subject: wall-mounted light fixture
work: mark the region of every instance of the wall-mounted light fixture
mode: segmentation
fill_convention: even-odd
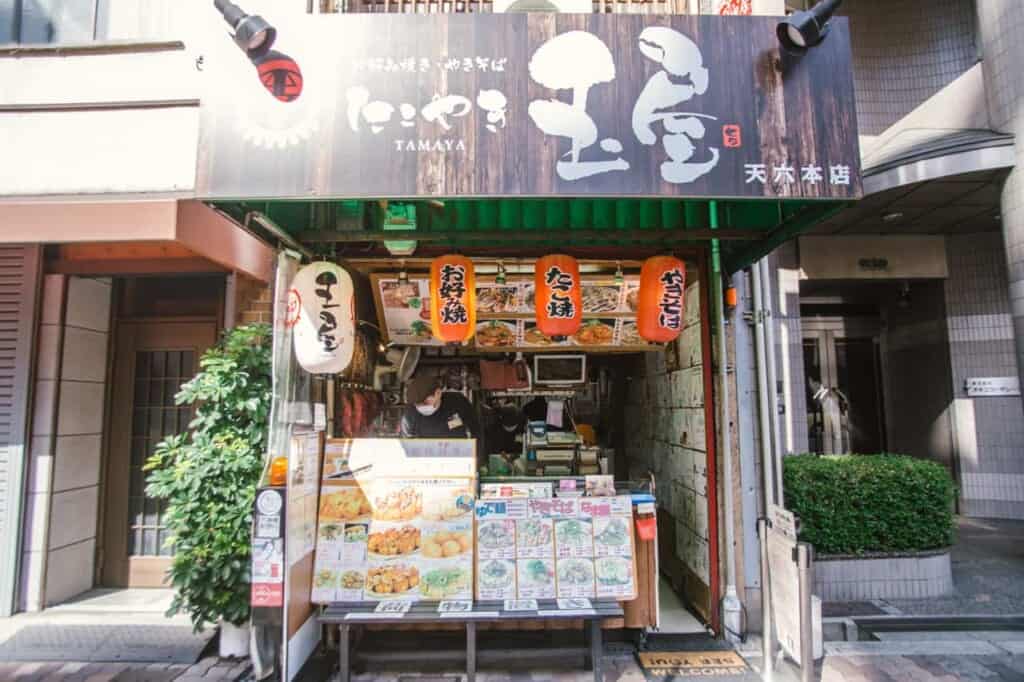
[[[276,37],[276,29],[260,16],[248,14],[238,6],[228,0],[214,0],[214,5],[232,29],[235,43],[251,58],[258,58],[267,54],[272,46]]]
[[[829,20],[841,4],[842,0],[823,0],[808,10],[797,12],[787,17],[777,25],[777,37],[783,49],[790,54],[797,56],[805,54],[807,50],[820,44],[826,37],[830,29]]]

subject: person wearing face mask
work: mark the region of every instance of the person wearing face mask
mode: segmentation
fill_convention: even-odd
[[[479,426],[475,411],[471,403],[458,392],[443,392],[443,386],[437,379],[410,384],[407,390],[407,406],[403,414],[401,424],[401,436],[407,438],[471,438],[479,435]]]

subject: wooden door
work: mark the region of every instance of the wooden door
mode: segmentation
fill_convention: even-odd
[[[196,375],[200,354],[215,342],[218,326],[215,320],[203,321],[122,321],[117,328],[111,400],[110,447],[107,472],[104,547],[102,583],[110,587],[159,587],[165,584],[165,575],[171,561],[171,552],[165,545],[167,531],[163,524],[164,504],[145,495],[145,463],[159,442],[167,436],[185,431],[192,417],[192,408],[175,406],[174,397],[181,384]]]

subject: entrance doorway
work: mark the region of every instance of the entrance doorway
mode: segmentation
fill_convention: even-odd
[[[109,587],[161,587],[170,562],[170,551],[165,545],[164,504],[146,495],[144,465],[158,443],[168,436],[184,432],[192,418],[191,408],[176,406],[174,398],[181,384],[195,376],[200,354],[215,342],[217,331],[216,320],[201,322],[123,322],[118,325],[111,401],[112,413],[107,485],[106,540],[102,583]]]
[[[123,278],[115,281],[116,314],[107,436],[108,448],[105,477],[102,567],[100,573],[102,587],[147,588],[164,586],[172,552],[166,545],[167,533],[164,521],[164,505],[145,494],[146,480],[145,463],[163,438],[185,432],[193,416],[191,408],[176,406],[174,398],[181,385],[197,374],[200,355],[215,343],[222,324],[224,288],[222,276],[192,276]]]
[[[885,427],[879,320],[870,318],[810,318],[803,321],[803,346],[809,446],[811,451],[820,454],[869,453],[885,451]]]

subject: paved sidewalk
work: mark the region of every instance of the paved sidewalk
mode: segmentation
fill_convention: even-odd
[[[0,664],[0,680],[14,682],[235,682],[251,676],[251,666],[248,660],[221,660],[214,655],[191,665],[186,664],[92,663],[83,662],[67,663],[12,663]]]

